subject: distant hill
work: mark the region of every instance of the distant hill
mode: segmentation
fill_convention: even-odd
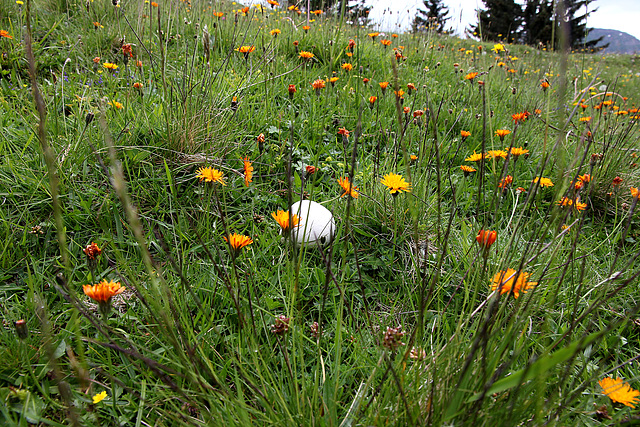
[[[599,38],[599,37],[604,36],[600,44],[605,44],[609,43],[608,47],[601,52],[604,53],[610,53],[627,54],[640,53],[640,40],[627,33],[615,30],[605,29],[592,29],[587,37],[587,41]]]

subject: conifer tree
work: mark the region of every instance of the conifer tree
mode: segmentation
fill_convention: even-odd
[[[520,27],[522,20],[522,7],[513,0],[483,0],[485,9],[479,11],[479,23],[466,31],[473,33],[477,38],[481,36],[483,40],[496,41],[506,41],[508,42],[517,41],[520,31]]]
[[[450,18],[448,15],[449,11],[448,7],[444,5],[443,0],[423,0],[424,9],[419,8],[416,12],[416,16],[413,21],[412,25],[412,29],[414,32],[424,30],[434,30],[439,33],[446,33],[449,31],[445,29],[446,23]]]

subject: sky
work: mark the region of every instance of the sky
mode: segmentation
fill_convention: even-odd
[[[598,0],[591,3],[593,7],[597,7],[596,11],[591,14],[587,21],[588,27],[593,28],[612,29],[628,33],[640,39],[640,0]],[[409,28],[418,7],[422,5],[422,0],[368,0],[368,4],[373,6],[369,16],[373,20],[380,23],[380,31],[401,31]],[[475,10],[484,6],[481,0],[444,0],[444,4],[449,7],[449,19],[448,24],[461,35],[466,27],[477,22]]]

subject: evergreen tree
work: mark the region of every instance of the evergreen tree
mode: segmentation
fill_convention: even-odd
[[[587,50],[596,51],[607,47],[609,45],[597,46],[601,41],[603,37],[586,42],[589,29],[586,22],[589,15],[597,10],[597,8],[591,10],[590,6],[595,0],[564,0],[564,15],[558,17],[560,22],[567,22],[568,26],[569,45],[573,49],[579,49],[583,48]]]
[[[446,22],[450,19],[449,15],[449,9],[443,4],[443,0],[423,0],[423,4],[426,10],[420,8],[416,11],[417,13],[412,23],[412,30],[415,32],[423,30],[434,30],[439,33],[445,33],[449,32],[445,28]]]
[[[485,9],[479,11],[479,21],[477,25],[466,30],[478,37],[482,36],[482,40],[497,41],[505,40],[509,42],[517,40],[522,19],[522,7],[513,0],[483,0]]]
[[[530,45],[548,45],[553,37],[553,24],[554,4],[554,0],[526,0],[524,7],[523,14],[522,30],[520,36],[520,42]]]

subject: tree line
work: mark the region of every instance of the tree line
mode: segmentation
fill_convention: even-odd
[[[587,41],[589,29],[586,22],[589,15],[597,10],[591,7],[596,0],[525,0],[523,5],[511,0],[483,0],[484,8],[477,11],[478,22],[465,30],[467,34],[485,41],[501,41],[548,47],[560,46],[566,37],[566,43],[573,49],[584,49],[588,51],[594,51],[606,48],[607,45],[597,45],[602,41],[602,37]],[[448,9],[443,0],[423,0],[423,8],[419,8],[412,24],[412,31],[435,31],[439,33],[448,33],[452,31],[447,28],[447,22],[450,18]]]

